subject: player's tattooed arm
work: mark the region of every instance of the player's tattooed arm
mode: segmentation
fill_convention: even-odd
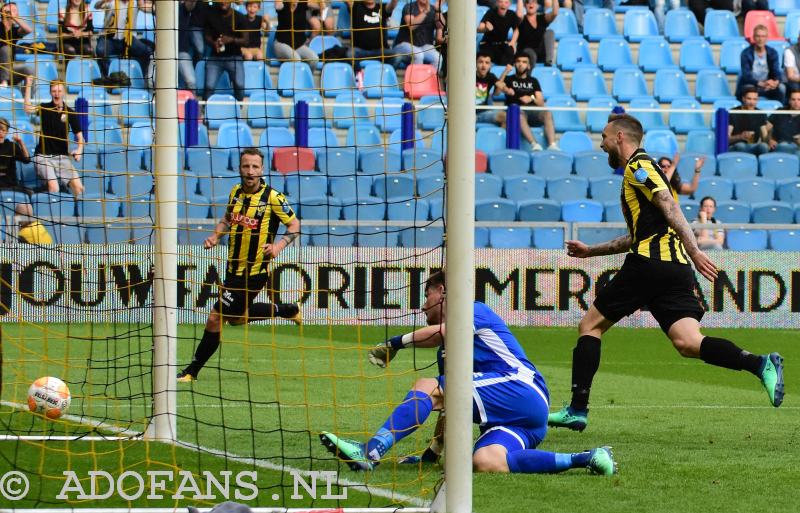
[[[599,256],[617,254],[626,252],[630,249],[632,242],[630,234],[626,234],[626,235],[619,237],[607,242],[595,245],[589,246],[589,256]]]
[[[283,236],[281,240],[285,243],[284,248],[292,244],[300,235],[300,222],[295,218],[292,222],[287,225],[287,232]]]

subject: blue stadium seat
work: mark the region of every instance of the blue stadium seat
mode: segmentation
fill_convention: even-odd
[[[363,94],[369,99],[393,97],[396,98],[403,98],[403,92],[399,89],[397,76],[393,66],[386,64],[368,66],[364,69],[363,82]]]
[[[492,248],[498,248],[513,249],[518,248],[530,248],[532,245],[532,234],[530,228],[489,228],[489,242]]]
[[[205,116],[210,129],[214,130],[218,129],[223,122],[237,121],[240,118],[239,109],[234,96],[226,94],[212,94],[209,98],[207,103]]]
[[[341,201],[343,206],[342,213],[343,219],[347,220],[378,221],[384,220],[386,207],[385,201],[379,198],[366,196],[368,197],[346,198]]]
[[[611,10],[605,9],[589,9],[584,12],[583,29],[583,33],[589,41],[597,42],[608,36],[613,36],[618,35],[614,14]]]
[[[638,59],[638,64],[641,69],[646,72],[654,72],[660,69],[675,67],[669,43],[662,36],[644,37],[639,44]]]
[[[417,123],[419,127],[425,130],[441,130],[445,125],[445,110],[447,103],[447,98],[443,96],[433,95],[428,95],[420,97],[416,113],[417,117]]]
[[[726,231],[726,241],[728,249],[735,251],[758,251],[767,249],[768,245],[768,236],[766,230],[746,230],[732,229]]]
[[[442,227],[434,226],[412,228],[403,230],[400,235],[400,242],[402,246],[407,248],[414,247],[439,247],[444,245],[444,231]]]
[[[394,229],[377,226],[363,226],[358,228],[357,243],[358,247],[369,247],[392,248],[397,247],[399,240],[399,232]]]
[[[701,37],[685,39],[680,48],[680,53],[679,62],[680,66],[685,72],[694,73],[702,69],[716,67],[713,57],[712,48],[706,39]]]
[[[556,57],[556,64],[562,71],[571,71],[575,70],[577,66],[592,64],[592,60],[588,42],[581,36],[566,36],[559,40],[558,51]]]
[[[318,151],[321,149],[330,148],[335,148],[341,145],[334,130],[330,128],[316,127],[311,127],[308,132],[308,147],[312,148]]]
[[[622,185],[622,177],[619,175],[611,175],[600,177],[594,177],[589,179],[589,188],[591,197],[594,201],[602,203],[612,201],[619,201]]]
[[[341,216],[341,201],[338,197],[324,196],[306,196],[300,201],[295,203],[294,207],[296,208],[297,212],[301,219],[339,220]]]
[[[371,124],[363,124],[359,123],[349,127],[346,138],[346,146],[357,146],[360,150],[367,149],[373,149],[382,144],[381,134],[378,128]]]
[[[121,102],[119,106],[119,114],[124,126],[129,126],[138,121],[149,121],[151,118],[151,107],[152,99],[149,91],[138,89],[126,89],[122,91]]]
[[[307,197],[319,197],[328,195],[328,183],[327,178],[320,173],[312,172],[302,172],[292,173],[285,176],[284,192],[294,203]]]
[[[721,45],[720,50],[719,65],[726,73],[738,75],[741,71],[741,55],[742,51],[750,46],[746,39],[740,36],[736,38],[726,39]]]
[[[720,221],[727,224],[745,224],[750,222],[751,216],[751,209],[749,204],[743,202],[733,201],[721,201],[717,203],[717,208],[714,216]]]
[[[298,91],[294,96],[294,101],[295,105],[290,112],[290,119],[294,121],[296,105],[301,101],[305,101],[308,106],[308,123],[309,127],[328,127],[332,126],[332,122],[326,119],[325,107],[323,99],[317,92],[303,91]]]
[[[790,204],[776,201],[757,202],[751,205],[753,223],[788,224],[794,223],[794,212]]]
[[[335,47],[341,47],[341,42],[337,37],[330,35],[325,35],[323,36],[314,36],[308,43],[308,47],[318,55],[319,55]],[[322,63],[319,63],[318,69],[323,68]]]
[[[750,178],[748,179],[736,180],[734,184],[737,201],[752,203],[767,202],[774,201],[776,189],[774,180],[762,178]]]
[[[696,37],[700,36],[697,21],[692,11],[685,9],[680,9],[676,10],[669,10],[666,14],[666,20],[664,26],[664,36],[672,43],[679,43],[690,37]]]
[[[134,28],[139,38],[155,43],[155,16],[154,12],[136,11],[136,17],[134,21]]]
[[[594,151],[579,152],[574,155],[574,166],[575,174],[588,178],[597,177],[605,177],[611,175],[614,171],[608,166],[607,156],[603,151]]]
[[[559,221],[561,214],[561,207],[558,201],[547,199],[534,199],[530,200],[523,200],[518,203],[519,213],[519,221]]]
[[[268,68],[263,61],[244,61],[245,83],[245,96],[250,97],[254,94],[268,90],[275,92],[270,73]]]
[[[564,229],[560,228],[533,228],[533,243],[535,248],[540,249],[564,249]]]
[[[289,128],[283,127],[266,127],[261,133],[258,143],[262,151],[271,151],[272,149],[280,147],[295,146],[295,135]]]
[[[573,71],[571,83],[571,94],[579,101],[591,101],[591,99],[600,96],[607,97],[608,92],[603,74],[598,67],[587,65],[583,65],[578,67]]]
[[[355,226],[314,226],[309,229],[311,236],[311,244],[316,247],[354,247],[356,244],[356,230]]]
[[[86,99],[88,103],[88,113],[91,119],[97,118],[104,119],[108,119],[112,117],[112,111],[107,91],[103,88],[92,86],[83,86],[77,95]]]
[[[374,118],[371,114],[367,106],[367,101],[359,91],[354,90],[338,94],[335,99],[335,104],[333,108],[333,123],[335,127],[340,129],[349,128],[355,125],[364,124],[370,125],[374,122]]]
[[[685,134],[692,130],[705,128],[704,118],[702,112],[700,112],[701,106],[692,96],[685,98],[679,98],[672,101],[671,106],[669,120],[670,126],[675,133],[680,134]],[[694,112],[675,112],[679,109],[688,109]]]
[[[656,71],[654,82],[654,96],[661,102],[667,103],[679,98],[691,96],[685,74],[679,68],[663,68]]]
[[[193,194],[189,194],[186,198],[178,202],[177,209],[177,217],[182,220],[189,219],[206,219],[209,215],[209,200],[204,196]]]
[[[759,98],[757,105],[757,109],[764,111],[768,114],[770,114],[774,111],[780,109],[783,105],[780,101],[763,98]]]
[[[579,227],[577,234],[577,238],[586,244],[591,245],[607,242],[624,235],[628,233],[627,228],[596,227],[598,228]]]
[[[198,123],[197,127],[198,129],[198,139],[196,147],[203,147],[207,148],[210,146],[208,132],[208,128],[203,123]],[[179,122],[179,137],[181,146],[185,148],[186,136],[186,124],[183,122]]]
[[[773,180],[780,180],[796,178],[800,167],[800,159],[797,155],[784,153],[768,153],[759,156],[759,167],[761,176]]]
[[[530,153],[520,150],[503,149],[496,150],[488,154],[488,167],[491,173],[496,176],[505,177],[524,175],[528,174],[530,167]]]
[[[378,176],[374,178],[373,187],[375,196],[390,201],[405,201],[414,197],[415,187],[415,181],[413,176],[402,174],[389,174],[391,175]]]
[[[402,152],[403,167],[406,171],[413,172],[418,179],[422,176],[432,175],[436,176],[444,174],[444,160],[441,154],[435,151],[423,148],[419,140],[416,148],[408,149]]]
[[[577,110],[559,110],[555,109],[551,111],[554,127],[557,132],[574,131],[585,131],[585,126],[581,120]],[[570,95],[560,95],[550,97],[546,102],[547,106],[552,108],[565,107],[578,107],[575,101]]]
[[[732,97],[726,75],[720,69],[709,69],[699,70],[696,78],[695,91],[695,95],[702,103],[712,103],[719,100],[731,99]]]
[[[67,93],[78,93],[84,85],[91,86],[93,80],[101,77],[100,68],[96,61],[88,59],[75,58],[68,61],[66,69],[65,80],[67,84]]]
[[[601,222],[603,217],[603,206],[601,202],[588,200],[573,200],[562,202],[562,220],[566,222]]]
[[[682,199],[679,204],[680,208],[688,222],[692,222],[697,218],[699,210],[699,202],[695,200]],[[719,219],[719,215],[715,216]],[[719,213],[719,210],[716,211]]]
[[[521,201],[533,199],[541,199],[545,198],[546,182],[545,178],[527,175],[521,176],[509,176],[505,178],[504,185],[505,197],[515,201]]]
[[[610,96],[596,96],[589,99],[587,107],[592,108],[607,108],[607,111],[592,111],[590,110],[586,112],[586,124],[588,129],[592,132],[601,132],[607,123],[607,119],[612,110],[617,104],[616,100]],[[573,76],[573,84],[574,82],[574,74]]]
[[[227,169],[228,165],[229,153],[223,150],[211,149],[198,147],[196,148],[188,148],[185,150],[186,162],[187,167],[197,176],[212,176],[215,172],[218,173]]]
[[[120,212],[120,202],[111,194],[85,194],[77,203],[77,215],[83,218],[115,218],[119,216]]]
[[[612,87],[612,93],[619,102],[628,102],[635,98],[649,95],[646,84],[644,75],[638,67],[634,66],[618,68],[614,73]]]
[[[380,149],[359,151],[360,167],[362,173],[373,175],[378,174],[382,174],[388,172],[399,172],[401,169],[401,157],[400,153],[388,150]]]
[[[710,178],[700,178],[697,189],[694,193],[694,198],[699,201],[704,197],[709,196],[713,197],[718,202],[729,201],[733,198],[734,186],[733,181],[723,178],[714,177]]]
[[[388,148],[391,150],[402,154],[403,142],[404,142],[403,138],[402,129],[398,128],[391,133],[388,142]],[[420,150],[424,149],[424,139],[420,130],[415,130],[414,133],[413,139],[409,141],[412,145],[411,150],[417,149]]]
[[[619,200],[609,201],[604,203],[604,220],[607,222],[625,222],[624,216],[622,212],[621,206]]]
[[[598,52],[597,64],[603,71],[612,72],[621,67],[633,65],[633,59],[630,46],[626,40],[620,36],[615,37],[605,37],[600,42]]]
[[[548,179],[568,176],[572,173],[573,160],[572,156],[563,152],[553,151],[539,151],[531,154],[531,169],[536,176]]]
[[[552,200],[564,202],[564,201],[579,200],[587,198],[588,186],[588,179],[576,176],[548,179],[547,184],[547,190],[548,198]]]
[[[128,76],[131,82],[128,88],[138,89],[147,89],[147,84],[145,80],[142,68],[138,61],[132,59],[114,58],[109,61],[109,74],[117,72],[123,72]],[[114,94],[119,94],[127,88],[114,88],[110,91]]]
[[[64,194],[58,193],[52,194],[45,192],[33,194],[30,200],[35,216],[57,219],[63,217],[74,217],[76,214],[76,203],[74,197],[70,194]]]
[[[704,35],[711,43],[716,44],[723,43],[728,40],[740,37],[738,25],[735,17],[731,11],[727,10],[715,10],[711,9],[706,11],[704,23]]]
[[[440,196],[445,186],[443,174],[442,176],[423,176],[417,180],[417,192],[420,197],[440,195]],[[432,201],[435,198],[431,198]]]
[[[430,207],[429,202],[425,199],[409,199],[411,200],[400,202],[392,202],[387,205],[387,220],[392,221],[424,221],[428,220]]]
[[[280,98],[276,91],[254,91],[251,95],[247,103],[247,121],[253,128],[280,127],[288,127],[290,122],[284,111],[282,106],[278,104]]]
[[[671,130],[650,130],[645,134],[643,144],[646,151],[650,153],[665,154],[671,156],[678,152],[678,147],[677,138]]]
[[[786,49],[790,47],[789,43],[783,40],[772,40],[767,42],[767,45],[773,48],[777,51],[778,59],[778,68],[783,70],[783,59]]]
[[[503,149],[506,147],[506,132],[504,128],[496,127],[493,126],[489,127],[484,126],[477,129],[475,138],[476,144],[476,149],[482,151],[488,155],[489,154],[495,151]]]
[[[516,212],[517,208],[515,202],[507,199],[495,198],[497,199],[490,199],[476,200],[475,205],[475,221],[514,221],[516,217]]]
[[[696,153],[713,155],[715,152],[715,136],[713,130],[700,129],[702,130],[690,130],[687,135],[685,149],[686,153]],[[711,171],[715,172],[715,169]]]
[[[566,94],[566,90],[561,72],[555,67],[536,66],[533,70],[532,76],[539,81],[542,92],[545,99],[548,99],[552,96]]]
[[[732,179],[753,178],[757,177],[758,167],[758,159],[753,155],[748,153],[738,152],[728,152],[717,155],[717,166],[719,175],[723,177]]]
[[[87,227],[85,231],[87,244],[127,244],[131,242],[131,225],[124,223],[106,223],[108,224],[91,226]]]
[[[317,155],[317,161],[319,169],[322,173],[328,176],[346,176],[356,174],[358,166],[358,157],[355,148],[341,147],[333,147],[331,148],[321,148]]]
[[[591,151],[593,148],[593,143],[590,137],[583,131],[568,131],[563,134],[559,140],[559,146],[563,152],[573,155],[580,152]]]
[[[778,251],[800,251],[800,230],[771,230],[769,234],[770,249]]]
[[[241,182],[241,178],[238,172],[226,171],[215,172],[212,177],[200,178],[201,187],[204,192],[205,197],[216,198],[229,193],[233,186]]]
[[[342,93],[350,91],[356,87],[354,73],[352,67],[349,63],[341,62],[326,62],[322,68],[320,85],[325,97],[335,97]]]
[[[489,174],[476,174],[475,179],[475,197],[476,201],[481,200],[494,200],[500,198],[502,194],[503,184],[503,178]]]
[[[579,34],[575,17],[573,11],[566,9],[558,11],[560,12],[549,26],[548,29],[553,31],[557,41],[560,41],[564,37]],[[478,17],[478,21],[482,18]]]
[[[630,100],[628,112],[639,120],[645,132],[653,130],[664,130],[668,129],[668,125],[664,121],[660,105],[653,97],[640,97]],[[649,110],[637,112],[637,109],[647,109]]]
[[[329,187],[331,196],[340,198],[361,197],[372,196],[372,189],[373,177],[369,175],[358,175],[356,176],[336,176],[328,178]]]
[[[733,97],[728,97],[730,98],[720,99],[715,101],[712,106],[712,110],[716,113],[717,109],[724,109],[729,111],[741,106],[741,102]],[[716,126],[716,116],[712,114],[711,121],[711,127],[713,130]]]
[[[399,98],[386,97],[379,103],[375,109],[375,113],[376,125],[380,128],[382,132],[392,132],[401,128],[402,120],[401,114],[402,110],[403,100]]]
[[[650,36],[659,36],[659,31],[658,26],[653,13],[648,9],[632,9],[625,13],[623,25],[623,34],[630,42],[639,42],[644,38]]]
[[[784,34],[786,40],[793,44],[797,42],[800,31],[800,10],[797,10],[787,13],[784,24]]]
[[[288,97],[293,96],[296,92],[312,90],[313,91],[317,90],[315,86],[312,71],[309,65],[305,62],[293,61],[289,61],[281,63],[279,71],[277,86],[281,96]]]
[[[777,182],[778,194],[778,199],[781,201],[793,204],[800,204],[800,180],[796,179],[790,179],[786,180],[781,180]]]
[[[226,121],[219,126],[216,147],[223,148],[230,148],[239,149],[253,146],[254,142],[250,128],[244,121]]]

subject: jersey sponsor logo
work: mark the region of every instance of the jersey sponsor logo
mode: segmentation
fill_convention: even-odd
[[[638,170],[634,172],[634,177],[638,182],[643,184],[647,181],[648,177],[648,172],[644,169],[638,169]]]
[[[258,229],[259,224],[259,220],[239,213],[233,213],[231,216],[231,220],[233,225],[242,225],[250,229],[254,230]]]
[[[293,214],[293,212],[290,206],[286,200],[285,201],[285,197],[280,199],[281,206],[283,213],[289,216]]]

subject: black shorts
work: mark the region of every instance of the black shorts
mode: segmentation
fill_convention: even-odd
[[[597,295],[594,305],[603,316],[614,323],[646,306],[666,334],[674,322],[687,317],[701,320],[705,311],[695,292],[696,281],[691,265],[656,260],[629,253],[621,269]]]
[[[544,119],[545,111],[523,111],[530,127],[540,127],[544,126]]]
[[[228,273],[220,289],[220,298],[214,308],[224,316],[237,317],[241,317],[246,313],[248,308],[269,281],[269,273],[263,273],[253,276],[244,275],[240,276],[234,274]]]

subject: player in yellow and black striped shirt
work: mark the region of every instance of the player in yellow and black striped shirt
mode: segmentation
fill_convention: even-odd
[[[578,342],[573,352],[572,383],[572,400],[570,405],[548,416],[549,425],[583,431],[588,423],[588,402],[591,384],[600,362],[600,336],[622,318],[646,306],[682,356],[701,359],[707,363],[735,370],[747,369],[761,379],[773,406],[780,406],[783,396],[782,357],[776,353],[755,355],[741,349],[728,339],[703,336],[699,324],[704,312],[694,290],[695,281],[690,261],[703,276],[712,281],[718,276],[716,266],[697,246],[696,239],[677,202],[677,197],[654,160],[640,148],[643,132],[640,122],[631,115],[612,115],[602,133],[601,147],[608,155],[609,165],[613,168],[625,167],[620,201],[630,233],[606,243],[590,246],[578,241],[566,241],[568,254],[579,258],[628,252],[623,266],[606,287],[599,292],[592,306],[580,321]]]
[[[217,245],[223,236],[229,235],[228,259],[225,278],[220,291],[220,299],[214,306],[209,315],[203,337],[197,347],[193,361],[178,375],[178,381],[187,382],[195,380],[199,372],[219,346],[222,323],[238,324],[278,317],[289,319],[299,325],[303,319],[298,304],[253,303],[255,299],[269,281],[269,262],[298,237],[300,232],[300,223],[284,196],[263,181],[263,155],[257,148],[249,148],[242,151],[240,162],[241,183],[234,186],[230,194],[226,213],[215,228],[214,233],[205,240],[204,246],[209,249]],[[280,223],[288,228],[279,242],[274,241]]]

